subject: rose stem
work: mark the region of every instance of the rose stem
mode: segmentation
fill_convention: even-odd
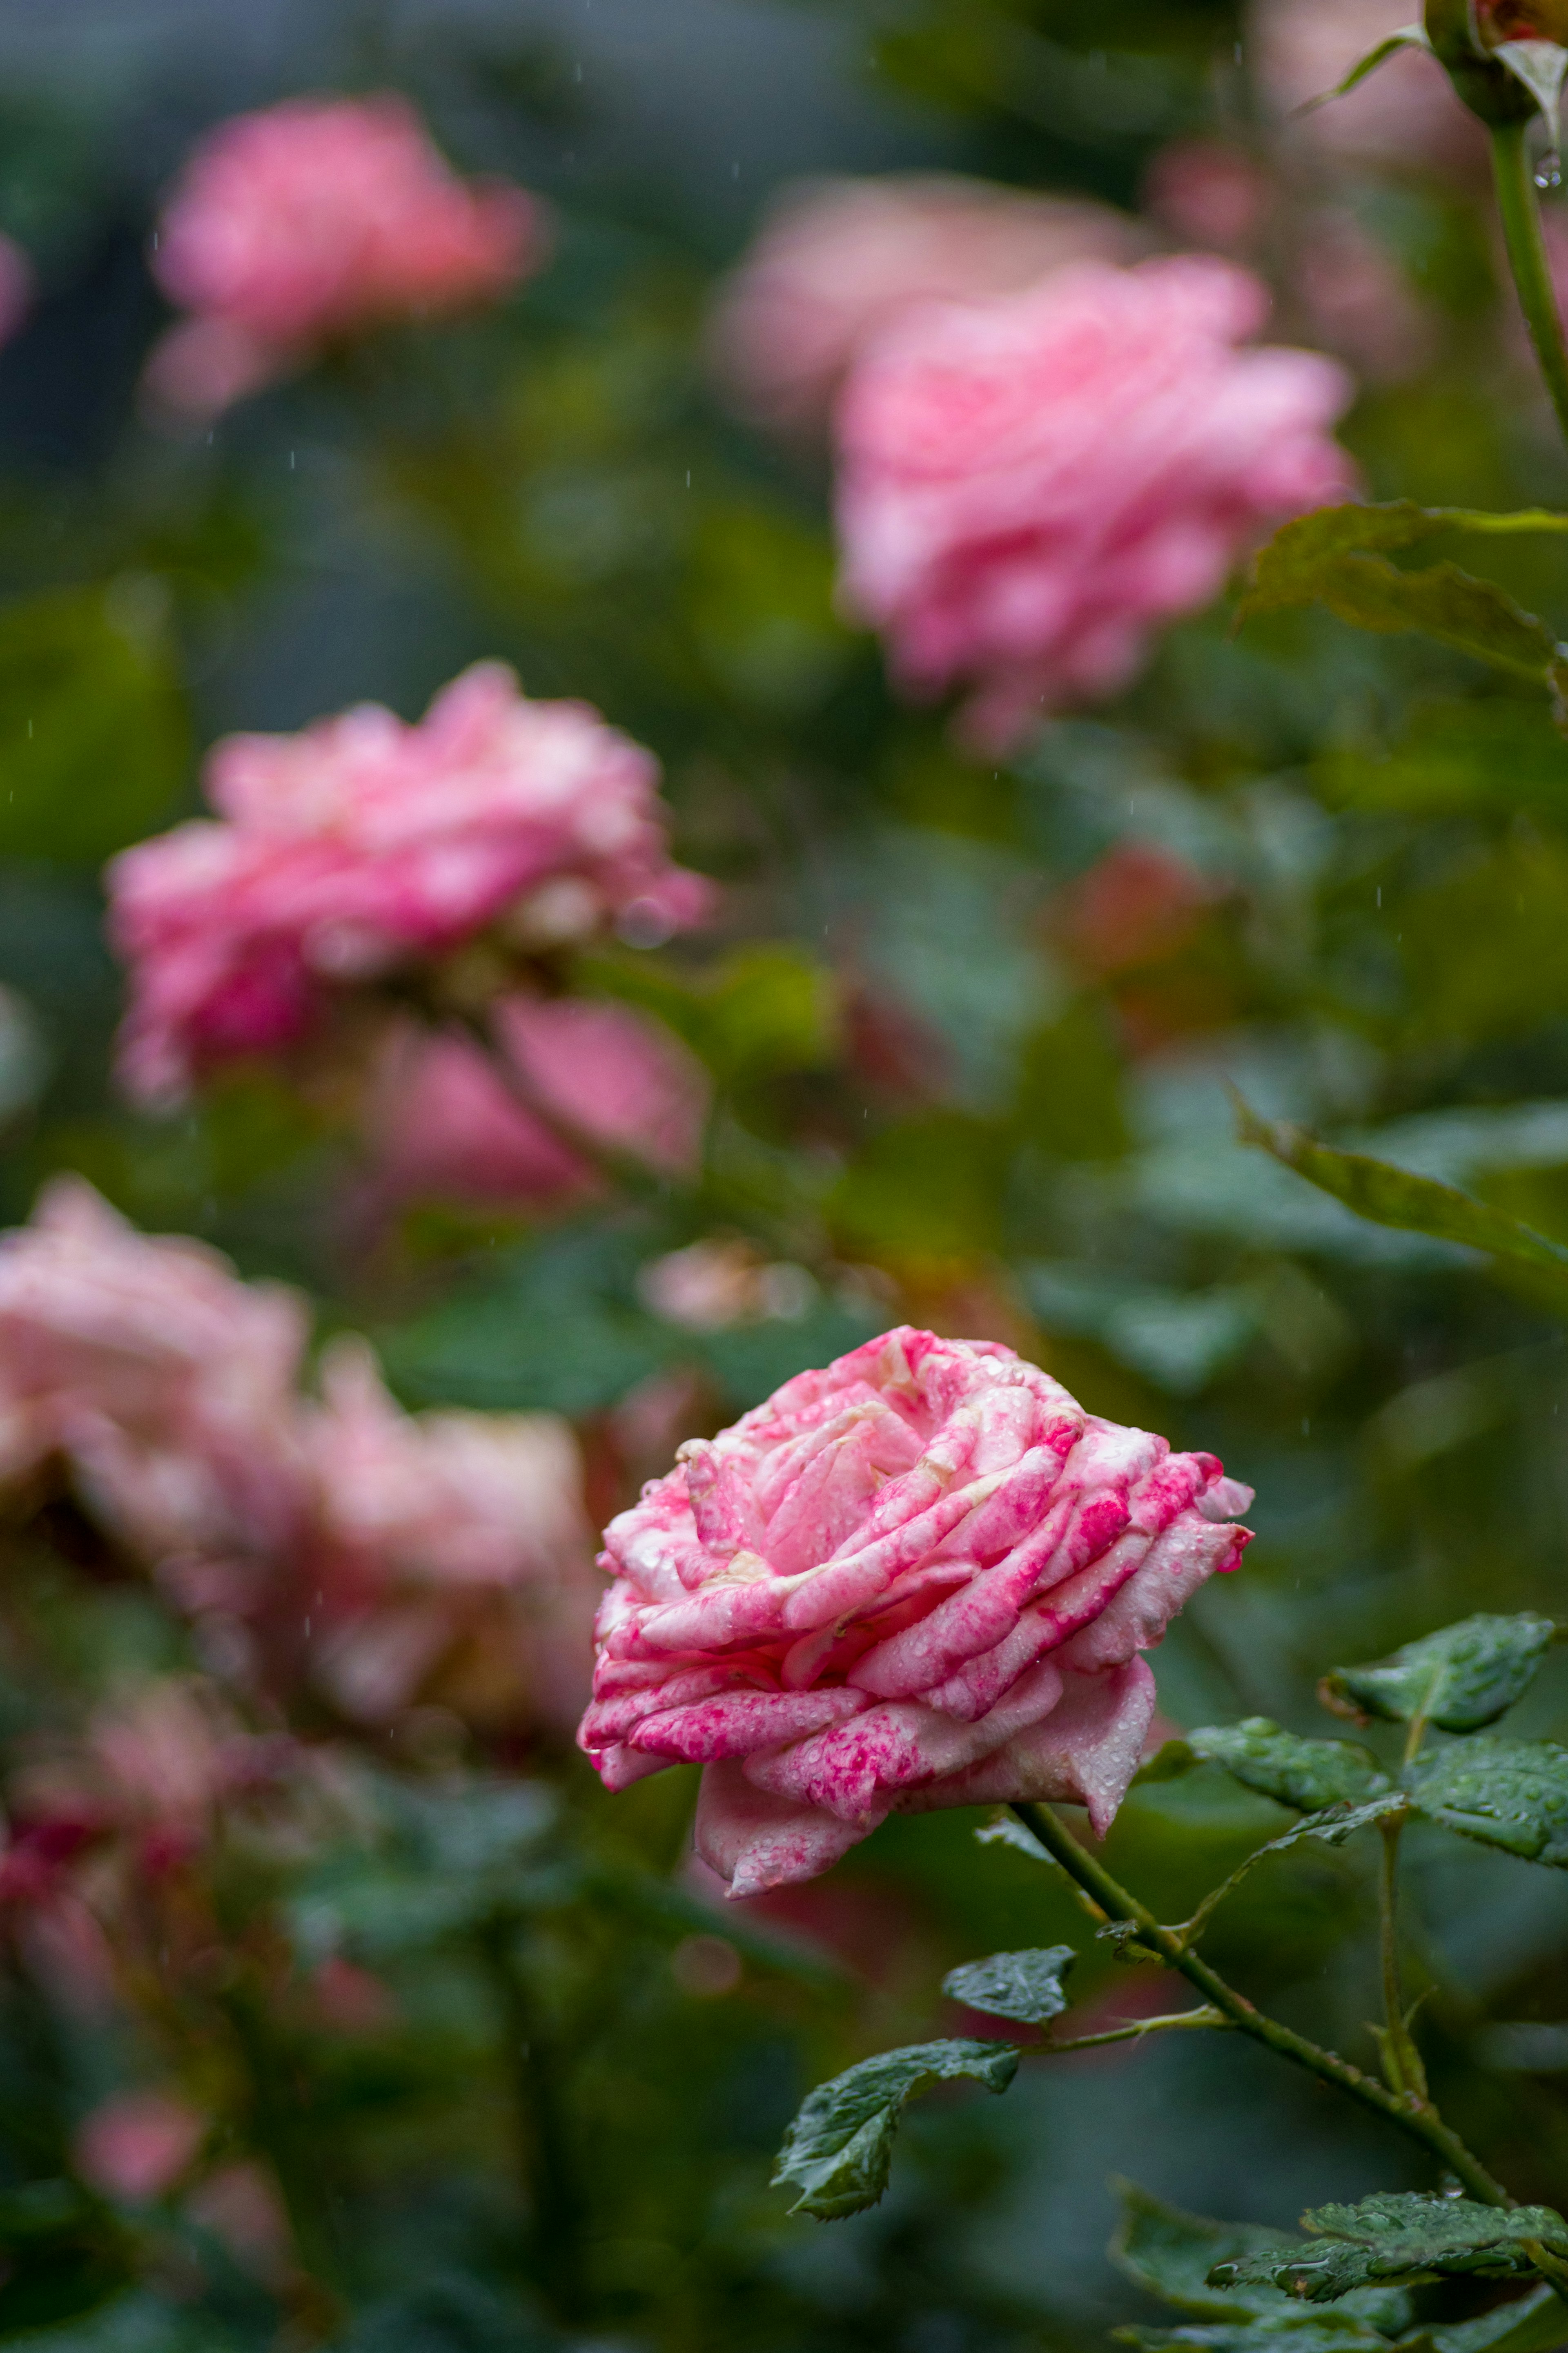
[[[512,2103],[519,2168],[528,2209],[532,2252],[538,2276],[559,2316],[569,2322],[583,2318],[585,2309],[580,2245],[580,2204],[553,2057],[545,2041],[517,1946],[516,1923],[503,1915],[485,1924],[478,1937],[479,1950],[498,1999]]]
[[[1507,2208],[1515,2201],[1427,2103],[1412,2094],[1397,2095],[1337,2053],[1321,2047],[1258,2010],[1122,1886],[1076,1840],[1048,1805],[1019,1801],[1010,1809],[1028,1831],[1112,1918],[1134,1924],[1142,1944],[1157,1952],[1237,2029],[1380,2113],[1436,2156],[1482,2203]]]
[[[1528,121],[1494,124],[1490,129],[1494,181],[1509,263],[1533,347],[1562,430],[1568,438],[1568,353],[1546,250],[1528,149]]]

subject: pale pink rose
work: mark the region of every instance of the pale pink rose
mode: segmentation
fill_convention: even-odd
[[[1388,36],[1419,20],[1423,11],[1409,0],[1253,0],[1245,50],[1266,109],[1299,146],[1327,162],[1353,160],[1422,166],[1442,172],[1485,166],[1485,139],[1480,125],[1458,99],[1436,59],[1414,50],[1392,57],[1353,91],[1302,114],[1296,111],[1336,88],[1353,66]]]
[[[220,2167],[201,2182],[185,2204],[191,2220],[220,2240],[243,2268],[275,2289],[286,2284],[294,2270],[292,2235],[283,2202],[272,2174],[258,2162],[242,2159]]]
[[[789,429],[823,423],[838,382],[865,339],[910,302],[1015,291],[1067,262],[1089,259],[1114,261],[1131,259],[1140,244],[1137,224],[1108,206],[1089,201],[1037,195],[955,175],[917,174],[865,179],[830,178],[795,184],[774,200],[749,252],[721,289],[709,336],[711,363],[739,408],[762,423]]]
[[[321,1367],[322,1403],[310,1415],[310,1446],[318,1485],[321,1549],[311,1627],[313,1679],[355,1720],[383,1721],[406,1707],[467,1630],[482,1629],[510,1653],[513,1696],[525,1698],[535,1715],[565,1729],[582,1704],[595,1598],[580,1454],[570,1425],[554,1414],[485,1414],[457,1410],[406,1415],[386,1391],[372,1351],[362,1341],[342,1337],[327,1349]]]
[[[193,417],[211,415],[329,343],[391,321],[444,315],[497,299],[542,262],[549,239],[539,201],[502,182],[464,183],[452,173],[406,100],[384,93],[365,99],[296,99],[217,125],[195,151],[163,214],[153,256],[154,272],[173,302],[194,317],[172,330],[149,364],[148,390],[160,406]]]
[[[669,863],[654,757],[577,702],[528,702],[507,666],[488,661],[472,667],[437,695],[424,719],[411,725],[373,703],[289,735],[227,737],[210,754],[205,780],[219,820],[194,820],[123,853],[109,868],[111,938],[131,968],[131,1002],[119,1058],[123,1082],[142,1101],[177,1101],[202,1070],[237,1056],[283,1050],[307,1035],[332,991],[453,951],[494,925],[519,949],[557,945],[611,925],[644,945],[702,917],[711,886]]]
[[[603,1565],[616,1579],[599,1611],[595,1694],[578,1736],[611,1789],[683,1760],[704,1766],[696,1831],[698,1852],[739,1896],[816,1875],[890,1813],[1025,1798],[1081,1802],[1102,1834],[1135,1771],[1154,1704],[1154,1680],[1140,1656],[1209,1575],[1237,1567],[1249,1533],[1230,1524],[1252,1496],[1208,1454],[1173,1454],[1163,1438],[1089,1417],[1059,1385],[999,1344],[953,1342],[904,1326],[791,1382],[716,1440],[688,1442],[679,1466],[609,1525]]]
[[[139,2205],[163,2196],[189,2167],[208,2131],[208,2119],[181,2098],[152,2091],[115,2094],[90,2112],[79,2127],[73,2141],[73,2162],[80,2179],[105,2196]]]
[[[80,1178],[60,1176],[44,1189],[30,1225],[0,1235],[0,1482],[19,1482],[52,1460],[63,1464],[79,1498],[109,1531],[151,1559],[179,1549],[265,1551],[289,1541],[299,1525],[305,1492],[303,1463],[291,1434],[292,1398],[308,1330],[302,1303],[279,1287],[241,1283],[220,1254],[192,1240],[139,1234]]]
[[[627,1155],[665,1174],[690,1174],[699,1162],[710,1089],[701,1067],[670,1031],[631,1008],[572,998],[537,999],[514,996],[494,1008],[491,1021],[512,1076],[470,1038],[402,1024],[388,1039],[373,1082],[365,1123],[379,1192],[395,1201],[429,1198],[532,1204],[592,1192],[597,1180],[592,1148]]]
[[[931,695],[963,682],[973,688],[964,723],[977,744],[1004,749],[1046,710],[1117,691],[1136,674],[1156,627],[1210,603],[1242,554],[1283,519],[1347,493],[1353,470],[1329,430],[1352,394],[1345,371],[1316,353],[1237,346],[1264,323],[1268,295],[1256,278],[1215,258],[1182,256],[1120,270],[1090,263],[1065,269],[1024,293],[968,304],[931,304],[905,313],[858,360],[838,406],[839,510],[845,603],[886,636],[895,681],[910,694]]]

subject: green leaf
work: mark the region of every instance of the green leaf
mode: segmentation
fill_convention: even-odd
[[[1465,1835],[1545,1866],[1568,1867],[1568,1749],[1553,1742],[1515,1743],[1482,1736],[1468,1742],[1426,1752],[1407,1770],[1406,1780],[1413,1806],[1421,1815]]]
[[[1501,2211],[1466,2199],[1380,2192],[1353,2206],[1330,2205],[1303,2215],[1303,2226],[1321,2242],[1283,2255],[1266,2250],[1216,2264],[1209,2276],[1217,2287],[1270,2284],[1309,2302],[1326,2302],[1379,2281],[1415,2282],[1433,2276],[1479,2274],[1489,2276],[1526,2275],[1535,2267],[1527,2242],[1539,2242],[1554,2254],[1568,2254],[1568,2225],[1554,2211],[1537,2206]]]
[[[1568,1282],[1568,1250],[1526,1225],[1452,1186],[1415,1175],[1382,1160],[1321,1145],[1304,1129],[1289,1122],[1265,1122],[1236,1095],[1238,1139],[1261,1150],[1371,1222],[1420,1233],[1526,1264],[1551,1276],[1553,1286]]]
[[[1128,2327],[1111,2331],[1114,2340],[1139,2348],[1141,2353],[1386,2353],[1389,2338],[1346,2309],[1350,2297],[1330,2310],[1284,2302],[1279,2308],[1229,2324],[1191,2325],[1171,2328]]]
[[[1544,2285],[1508,2304],[1499,2306],[1470,2321],[1420,2329],[1399,2341],[1414,2353],[1553,2353],[1568,2340],[1568,2312],[1555,2288]]]
[[[1379,42],[1354,65],[1336,86],[1308,102],[1298,111],[1304,114],[1330,103],[1335,99],[1348,94],[1388,59],[1403,49],[1412,47],[1431,52],[1424,26],[1417,23],[1395,30]]]
[[[1216,2221],[1187,2213],[1124,2179],[1112,2178],[1121,2213],[1109,2250],[1112,2259],[1141,2288],[1201,2320],[1225,2324],[1265,2324],[1271,2329],[1303,2319],[1300,2308],[1268,2283],[1246,2285],[1222,2294],[1210,2281],[1216,2264],[1269,2252],[1279,2255],[1291,2247],[1287,2234],[1269,2226]],[[1398,2330],[1409,2321],[1409,2300],[1400,2289],[1380,2288],[1364,2291],[1337,2315],[1360,2334],[1360,2328]],[[1181,2331],[1183,2341],[1209,2342],[1207,2331]],[[1215,2341],[1232,2353],[1242,2353],[1239,2346],[1229,2349],[1227,2330],[1219,2331]]]
[[[1068,2002],[1060,1980],[1076,1957],[1073,1947],[1059,1947],[999,1954],[953,1968],[942,1978],[942,1992],[984,2014],[1037,2025],[1063,2012]]]
[[[1313,1811],[1342,1802],[1354,1803],[1388,1789],[1389,1782],[1368,1750],[1350,1742],[1303,1738],[1281,1729],[1265,1717],[1251,1717],[1234,1726],[1201,1728],[1186,1736],[1186,1745],[1198,1759],[1218,1765],[1245,1786],[1302,1811]]]
[[[1321,1694],[1329,1705],[1392,1721],[1411,1722],[1418,1718],[1454,1734],[1471,1733],[1496,1721],[1528,1689],[1554,1635],[1553,1621],[1531,1611],[1507,1616],[1481,1613],[1408,1644],[1385,1662],[1333,1670],[1322,1679]]]
[[[1442,530],[1505,534],[1568,532],[1568,517],[1539,509],[1501,515],[1464,509],[1424,508],[1405,501],[1380,505],[1350,505],[1323,509],[1284,526],[1258,557],[1252,582],[1237,607],[1237,625],[1263,613],[1319,602],[1352,626],[1381,634],[1417,630],[1443,644],[1557,691],[1560,648],[1547,628],[1494,584],[1469,575],[1447,561],[1416,571],[1399,570],[1379,551],[1404,548]]]
[[[997,2094],[1006,2089],[1017,2069],[1018,2052],[1011,2044],[953,2039],[899,2050],[864,2061],[810,2093],[789,2129],[773,2174],[774,2186],[793,2186],[802,2192],[789,2211],[825,2220],[839,2219],[877,2203],[887,2187],[893,2138],[900,2111],[910,2098],[943,2082],[968,2078]]]

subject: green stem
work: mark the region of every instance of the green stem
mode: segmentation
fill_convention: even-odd
[[[1386,2024],[1383,2040],[1384,2067],[1395,2094],[1415,2094],[1425,2103],[1427,2096],[1425,2071],[1406,2025],[1398,1944],[1397,1908],[1397,1862],[1404,1815],[1397,1815],[1379,1825],[1383,1849],[1379,1886],[1380,1950]]]
[[[1350,2063],[1258,2010],[1111,1876],[1102,1864],[1078,1842],[1048,1805],[1019,1801],[1011,1809],[1036,1838],[1112,1918],[1135,1924],[1141,1943],[1157,1952],[1238,2030],[1369,2106],[1418,2142],[1484,2203],[1506,2209],[1515,2201],[1427,2103],[1398,2096]]]
[[[1494,180],[1509,263],[1534,350],[1560,425],[1568,439],[1568,354],[1543,236],[1528,149],[1529,121],[1493,124],[1490,131]]]
[[[533,2265],[542,2288],[559,2316],[569,2323],[584,2318],[587,2301],[582,2264],[582,2211],[553,2055],[546,2042],[516,1947],[516,1930],[511,1921],[497,1920],[481,1932],[479,1947],[500,2006],[522,2190],[528,2210]]]

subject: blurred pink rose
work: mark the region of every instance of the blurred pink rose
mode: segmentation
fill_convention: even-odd
[[[1156,220],[1180,243],[1238,256],[1247,254],[1258,242],[1273,200],[1269,175],[1258,161],[1240,149],[1215,140],[1193,139],[1172,142],[1156,153],[1145,177],[1144,200]]]
[[[77,2131],[73,2144],[73,2160],[78,2173],[89,2186],[108,2197],[140,2205],[162,2196],[188,2168],[206,2134],[209,2122],[199,2111],[176,2097],[154,2092],[133,2092],[114,2095],[89,2114]]]
[[[243,1284],[218,1253],[190,1239],[139,1234],[79,1178],[60,1176],[45,1187],[30,1225],[0,1235],[0,1482],[16,1482],[52,1459],[64,1464],[78,1497],[108,1530],[150,1558],[181,1549],[267,1551],[292,1540],[305,1496],[303,1462],[292,1434],[292,1397],[308,1332],[302,1303],[279,1287]]]
[[[1004,749],[1043,710],[1118,691],[1135,675],[1155,626],[1209,603],[1245,549],[1281,520],[1345,493],[1353,472],[1329,429],[1352,395],[1346,373],[1319,353],[1236,347],[1266,319],[1268,292],[1256,278],[1216,259],[1180,256],[1122,270],[1084,263],[1018,295],[967,304],[931,304],[905,313],[857,362],[838,406],[844,599],[888,638],[894,678],[910,692],[932,695],[962,681],[977,688],[964,715],[973,740]]]
[[[343,1337],[328,1348],[321,1367],[322,1403],[310,1413],[310,1449],[318,1480],[322,1547],[312,1609],[312,1676],[353,1719],[381,1722],[405,1708],[466,1631],[480,1626],[510,1653],[510,1701],[524,1697],[542,1718],[566,1730],[583,1701],[595,1593],[578,1447],[569,1424],[554,1414],[405,1413],[384,1389],[374,1354],[363,1341]]]
[[[153,253],[153,269],[169,299],[192,316],[171,330],[148,364],[147,388],[156,404],[183,416],[205,417],[289,369],[321,345],[393,320],[446,314],[498,298],[542,260],[548,237],[542,206],[522,190],[497,182],[465,184],[452,173],[405,100],[386,93],[365,99],[297,99],[219,124],[193,153],[163,215]]]
[[[1327,161],[1352,160],[1412,164],[1441,171],[1485,168],[1485,133],[1456,95],[1436,59],[1414,50],[1393,57],[1352,92],[1301,115],[1295,111],[1334,89],[1354,65],[1384,38],[1419,19],[1422,10],[1409,0],[1253,0],[1246,49],[1266,111],[1288,129],[1292,142]]]
[[[143,1102],[177,1101],[201,1070],[233,1057],[289,1047],[306,1035],[333,987],[378,977],[416,959],[444,955],[494,925],[519,949],[557,945],[611,924],[642,945],[700,919],[710,902],[710,885],[669,863],[654,758],[583,703],[528,702],[505,664],[478,663],[437,694],[422,722],[407,725],[383,706],[367,704],[290,735],[238,734],[218,744],[208,759],[205,783],[220,820],[195,820],[122,853],[109,868],[111,937],[131,969],[131,1002],[119,1057],[124,1084]]]
[[[396,1201],[426,1198],[532,1203],[593,1191],[597,1172],[571,1139],[631,1155],[665,1173],[691,1173],[700,1157],[710,1089],[700,1066],[673,1034],[631,1008],[570,998],[534,999],[514,995],[493,1008],[492,1024],[537,1112],[510,1087],[489,1056],[469,1038],[401,1025],[389,1039],[372,1088],[366,1123],[379,1191]]]
[[[911,301],[1017,290],[1066,262],[1091,259],[1118,262],[1132,259],[1140,242],[1137,224],[1106,206],[1084,200],[1037,195],[952,174],[811,180],[789,187],[773,202],[752,247],[721,290],[708,338],[714,368],[742,410],[761,422],[783,428],[815,427],[825,419],[838,382],[865,338]]]
[[[1137,1763],[1154,1704],[1153,1679],[1140,1655],[1205,1578],[1237,1566],[1249,1534],[1229,1524],[1252,1498],[1209,1454],[1173,1455],[1164,1439],[1089,1417],[1059,1385],[997,1343],[957,1343],[903,1327],[792,1382],[715,1440],[688,1442],[676,1470],[609,1525],[603,1564],[616,1579],[599,1612],[595,1697],[578,1736],[611,1789],[679,1760],[702,1763],[697,1850],[738,1896],[816,1875],[892,1812],[1038,1797],[1086,1804],[1098,1834],[1113,1818]]]

